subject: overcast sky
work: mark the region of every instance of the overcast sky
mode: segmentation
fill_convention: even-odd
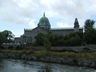
[[[91,19],[96,20],[96,0],[0,0],[0,31],[6,30],[10,30],[11,31],[16,35],[14,36],[19,36],[24,33],[24,28],[31,29],[36,27],[38,23],[40,18],[42,17],[44,12],[46,13],[46,18],[47,16],[49,20],[52,28],[62,28],[73,27],[75,18],[78,18],[78,20],[81,28],[82,26],[83,28],[85,20],[87,19]]]

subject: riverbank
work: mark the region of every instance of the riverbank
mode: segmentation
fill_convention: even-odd
[[[0,58],[4,58],[19,59],[29,60],[40,61],[53,63],[57,63],[71,65],[80,66],[87,67],[96,68],[96,55],[91,53],[81,53],[67,52],[47,52],[47,53],[44,51],[37,51],[23,50],[0,50]]]

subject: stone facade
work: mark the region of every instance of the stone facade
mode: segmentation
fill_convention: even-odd
[[[54,34],[63,35],[64,36],[74,32],[83,32],[83,31],[82,27],[80,30],[79,25],[79,23],[77,17],[75,20],[74,24],[74,28],[66,29],[51,29],[51,27],[50,23],[48,19],[45,15],[45,12],[42,18],[41,16],[41,18],[39,22],[37,27],[33,29],[24,29],[24,33],[21,37],[17,38],[15,38],[15,43],[24,43],[22,44],[27,43],[33,43],[35,40],[35,36],[39,34],[40,33],[46,34],[46,33],[50,32]]]
[[[58,35],[64,35],[64,36],[74,32],[83,32],[83,29],[77,29],[77,30],[71,28],[71,29],[51,29],[51,32],[55,34],[58,34]],[[77,31],[78,30],[78,31]]]

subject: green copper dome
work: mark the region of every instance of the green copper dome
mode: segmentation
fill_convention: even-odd
[[[38,26],[44,29],[50,29],[50,23],[48,19],[45,15],[45,12],[42,18],[41,16],[40,22],[39,20]]]
[[[40,22],[49,22],[48,18],[46,17],[42,17],[40,20]]]

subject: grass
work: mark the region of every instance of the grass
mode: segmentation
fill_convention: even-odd
[[[48,54],[46,55],[53,56],[59,56],[66,57],[79,58],[83,58],[96,60],[96,54],[92,53],[80,53],[68,52],[48,52]],[[44,55],[46,53],[43,51],[35,51],[35,54],[40,55]]]
[[[39,51],[25,50],[0,50],[0,52],[7,53],[18,53],[31,54],[42,55],[55,56],[69,57],[76,58],[83,58],[96,60],[96,53],[81,53],[67,52],[57,52],[47,51],[41,50],[43,51]]]
[[[0,52],[7,53],[22,53],[29,54],[34,52],[31,50],[11,50],[8,49],[4,50],[0,50]]]

